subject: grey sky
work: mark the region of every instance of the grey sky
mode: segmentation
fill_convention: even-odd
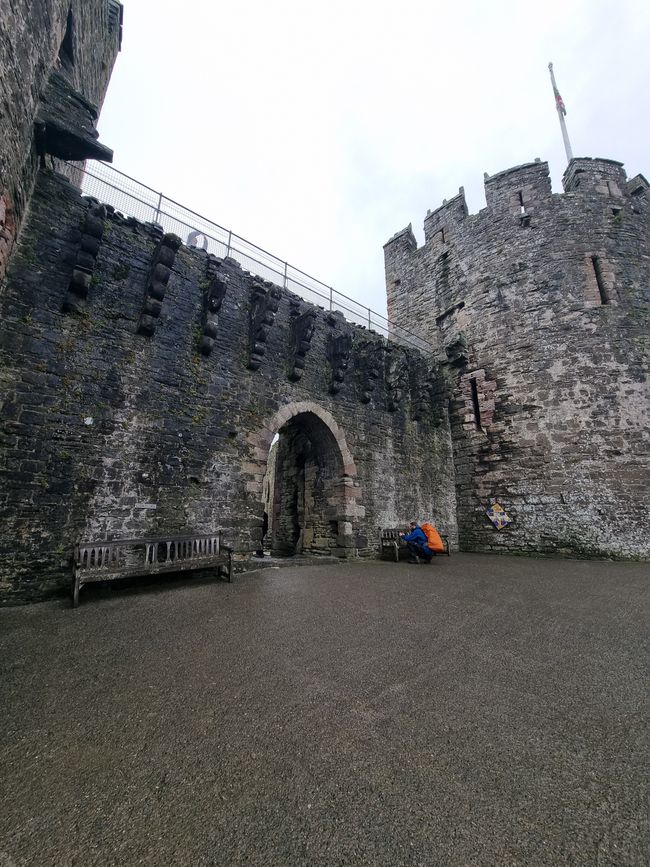
[[[539,156],[550,163],[554,190],[559,193],[565,158],[546,65],[553,61],[575,155],[607,157],[624,161],[629,176],[650,173],[648,104],[650,35],[650,4],[643,0],[547,0],[543,5],[511,0],[439,2],[331,1],[326,4],[269,0],[216,4],[202,0],[182,5],[170,0],[125,0],[124,41],[100,121],[101,140],[115,149],[115,166],[373,308],[385,309],[382,243],[410,222],[420,242],[424,215],[465,186],[470,212],[484,207],[483,172],[493,173]]]

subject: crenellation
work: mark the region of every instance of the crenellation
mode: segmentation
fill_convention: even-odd
[[[534,214],[538,206],[550,199],[552,192],[548,163],[537,161],[525,164],[503,171],[491,176],[486,175],[484,179],[485,194],[488,211],[493,214],[505,213],[510,214],[519,219],[521,216]]]
[[[650,471],[645,441],[650,420],[649,395],[636,387],[647,375],[648,291],[650,280],[650,223],[643,175],[628,183],[622,164],[611,160],[577,159],[567,168],[564,193],[552,194],[547,164],[537,161],[485,178],[487,208],[462,220],[446,243],[446,261],[432,231],[423,249],[386,251],[386,274],[390,313],[397,327],[406,327],[432,344],[445,364],[452,394],[450,408],[461,546],[469,550],[534,551],[626,557],[649,556],[640,515],[649,509]],[[491,497],[500,498],[515,521],[498,539],[484,512]],[[577,489],[588,492],[577,507],[566,509]],[[625,419],[625,437],[614,437]],[[598,503],[616,503],[615,509],[603,510]],[[561,528],[550,516],[562,513]],[[639,478],[647,488],[640,494]]]
[[[408,226],[393,235],[384,246],[396,244],[407,247],[413,250],[417,249],[417,242],[412,230],[412,224],[409,224]]]
[[[575,192],[579,190],[586,194],[597,193],[603,196],[620,199],[625,197],[627,193],[627,177],[622,163],[613,160],[600,158],[573,158],[567,167],[563,176],[563,187],[566,192]]]
[[[435,210],[428,213],[424,222],[425,244],[445,245],[456,233],[457,227],[467,218],[468,214],[464,188],[460,187],[457,195]]]

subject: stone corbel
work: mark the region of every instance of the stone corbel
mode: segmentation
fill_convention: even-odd
[[[79,313],[84,306],[92,281],[96,260],[101,244],[104,228],[104,221],[106,217],[106,208],[95,200],[90,200],[88,208],[81,232],[81,236],[66,297],[63,306],[64,312]]]
[[[62,75],[55,71],[50,76],[43,92],[34,123],[35,142],[37,153],[43,158],[47,154],[64,160],[81,161],[88,159],[96,159],[112,163],[113,151],[99,142],[95,124],[98,114],[97,108],[71,86],[70,82]]]
[[[416,372],[416,377],[412,384],[413,402],[413,418],[417,421],[430,421],[437,425],[444,420],[449,396],[449,389],[442,371],[438,366],[431,367],[423,361]]]
[[[315,329],[316,311],[311,308],[301,313],[297,310],[292,322],[291,331],[291,352],[288,377],[293,381],[300,381],[304,371],[306,356],[311,347],[311,343]]]
[[[160,315],[165,294],[177,252],[182,243],[181,239],[175,235],[170,233],[164,235],[154,253],[148,279],[143,308],[138,327],[138,333],[150,336],[154,333],[157,321]]]
[[[329,388],[330,394],[337,394],[340,390],[344,381],[349,364],[352,347],[352,336],[348,331],[344,333],[330,336],[327,345],[327,356],[331,369],[331,378]]]
[[[465,336],[461,331],[456,336],[445,348],[445,352],[449,363],[452,367],[461,368],[465,367],[468,363],[469,359],[469,351],[467,341]]]
[[[218,273],[219,264],[211,258],[208,262],[206,288],[205,287],[202,329],[202,336],[200,341],[199,350],[203,355],[207,356],[211,354],[216,337],[220,310],[227,291],[228,281],[227,275]]]
[[[252,370],[258,370],[261,365],[266,349],[266,344],[268,333],[274,322],[282,294],[281,289],[273,284],[267,291],[261,283],[257,282],[252,285],[251,298],[250,320],[249,324],[250,332],[250,344],[248,368]]]
[[[408,364],[403,350],[394,344],[388,343],[386,347],[385,374],[388,395],[387,408],[391,413],[401,408],[405,397],[408,393]]]
[[[361,393],[361,402],[365,404],[370,403],[379,378],[383,359],[383,345],[375,341],[366,340],[362,344],[358,353],[355,351],[355,358],[358,364]]]

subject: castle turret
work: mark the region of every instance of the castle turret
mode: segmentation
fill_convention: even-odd
[[[574,158],[568,165],[563,176],[563,187],[566,192],[574,192],[580,189],[583,192],[598,193],[604,196],[622,198],[626,191],[627,177],[622,163],[613,160],[598,158]]]

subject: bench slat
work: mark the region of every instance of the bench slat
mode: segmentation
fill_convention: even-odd
[[[188,535],[138,539],[123,539],[108,541],[82,541],[75,549],[72,592],[74,608],[78,605],[79,590],[84,584],[116,579],[168,572],[179,572],[225,566],[227,580],[232,581],[232,549],[222,544],[221,531],[205,535]]]

